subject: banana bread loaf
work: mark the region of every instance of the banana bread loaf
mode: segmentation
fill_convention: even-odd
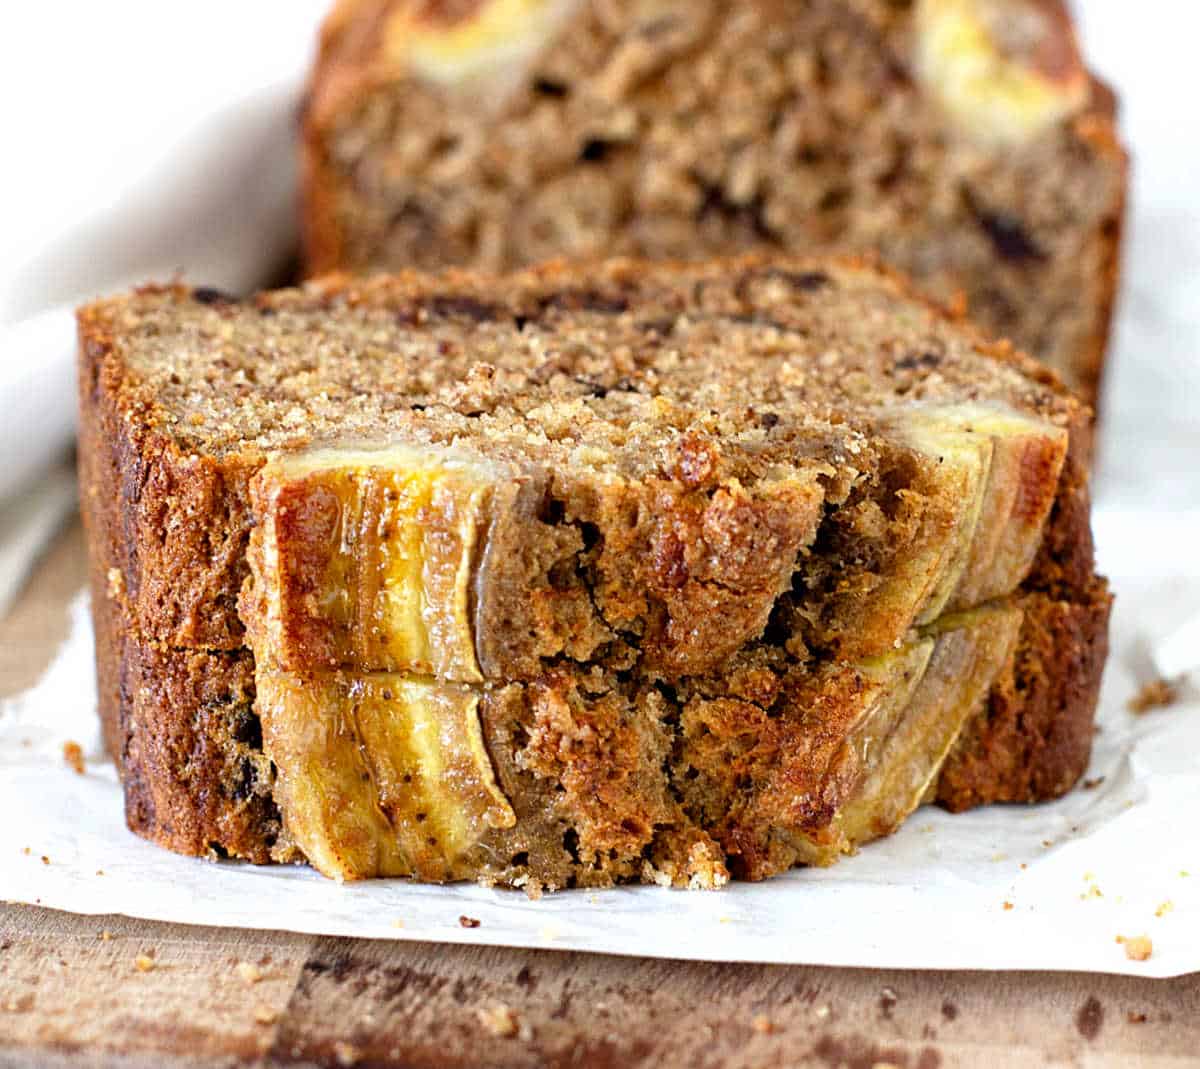
[[[701,0],[340,0],[325,25],[304,119],[305,233],[310,272],[475,266],[492,270],[534,263],[553,256],[639,255],[696,259],[762,245],[805,253],[821,250],[877,251],[942,301],[965,293],[971,315],[994,337],[1007,337],[1054,369],[1091,404],[1096,400],[1116,282],[1127,160],[1115,133],[1114,97],[1085,69],[1062,0],[755,0],[731,5]]]
[[[268,860],[303,858],[335,878],[409,874],[427,880],[472,878],[535,889],[641,880],[714,887],[732,875],[757,879],[799,863],[825,864],[898,826],[917,805],[937,799],[950,808],[1057,797],[1084,771],[1105,647],[1109,596],[1093,567],[1083,449],[1088,413],[1040,366],[913,295],[897,276],[860,261],[753,257],[699,264],[553,265],[499,281],[463,273],[327,280],[242,301],[206,289],[150,288],[80,310],[81,483],[90,552],[102,720],[123,777],[129,826],[174,850]]]

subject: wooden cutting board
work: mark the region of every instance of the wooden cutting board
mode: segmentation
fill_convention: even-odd
[[[775,1067],[810,1066],[861,1069],[1039,1065],[1160,1066],[1200,1065],[1200,975],[1172,981],[1068,974],[918,972],[689,963],[538,951],[359,941],[260,931],[206,929],[110,917],[82,917],[25,906],[0,905],[0,1066],[197,1066],[277,1065],[447,1067]],[[77,525],[60,538],[13,612],[0,625],[0,695],[31,684],[66,631],[66,603],[84,581],[83,543]]]

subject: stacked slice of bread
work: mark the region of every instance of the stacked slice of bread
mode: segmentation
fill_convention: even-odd
[[[918,805],[936,800],[951,808],[1057,797],[1084,771],[1106,641],[1109,594],[1093,569],[1083,448],[1089,415],[1045,370],[918,298],[891,273],[859,261],[752,257],[684,266],[618,261],[591,267],[552,266],[498,280],[464,274],[328,280],[239,302],[208,290],[148,289],[80,311],[81,465],[105,735],[122,771],[130,827],[174,850],[269,860],[305,859],[334,878],[404,875],[435,881],[468,878],[535,889],[641,880],[704,887],[830,861],[899,826]]]

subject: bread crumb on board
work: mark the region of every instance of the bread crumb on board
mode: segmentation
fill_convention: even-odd
[[[1129,937],[1120,935],[1116,937],[1116,942],[1124,946],[1125,954],[1128,959],[1136,961],[1144,961],[1149,959],[1153,952],[1153,945],[1150,937],[1143,935]]]
[[[482,1007],[477,1010],[477,1016],[482,1026],[493,1035],[502,1038],[511,1038],[519,1035],[523,1038],[527,1038],[530,1031],[529,1027],[512,1008],[501,1002],[489,1007]]]
[[[1144,685],[1128,702],[1128,708],[1133,714],[1141,715],[1158,708],[1168,707],[1176,702],[1178,698],[1177,684],[1161,678],[1151,681]]]
[[[460,915],[458,922],[461,927],[467,929],[472,929],[479,928],[481,924],[481,920],[465,915]]]
[[[67,740],[63,745],[62,752],[65,763],[78,775],[85,775],[86,767],[82,748],[79,743],[73,740]]]
[[[239,961],[235,967],[237,973],[240,979],[247,984],[253,985],[262,980],[263,975],[259,967],[250,962],[244,961]]]
[[[270,1007],[259,1005],[254,1012],[254,1018],[257,1023],[265,1025],[274,1024],[278,1019],[279,1013]]]
[[[154,958],[145,954],[140,954],[135,957],[133,961],[134,967],[140,972],[147,973],[154,970],[156,966]]]

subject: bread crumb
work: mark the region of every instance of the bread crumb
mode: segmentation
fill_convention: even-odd
[[[751,1022],[751,1026],[755,1032],[762,1034],[771,1034],[775,1030],[774,1025],[770,1018],[764,1014],[759,1014],[754,1016]]]
[[[1104,784],[1106,777],[1104,776],[1098,776],[1100,777],[1085,779],[1082,785],[1084,790],[1093,790]]]
[[[1148,1019],[1147,1013],[1139,1012],[1129,1011],[1127,1015],[1128,1022],[1132,1024],[1138,1024],[1145,1023]]]
[[[1152,940],[1146,934],[1132,937],[1116,936],[1116,943],[1124,945],[1125,954],[1128,959],[1136,961],[1144,961],[1150,958],[1153,952]]]
[[[148,955],[142,954],[135,957],[133,963],[136,969],[141,972],[147,973],[153,970],[156,966],[154,959]]]
[[[398,929],[401,929],[405,927],[404,921],[400,919],[394,919],[391,923],[391,927]]]
[[[353,1044],[343,1041],[338,1041],[333,1044],[333,1051],[339,1066],[348,1067],[356,1065],[362,1058],[362,1051]]]
[[[84,775],[86,771],[82,748],[79,743],[72,740],[65,741],[62,749],[64,761],[77,775]]]
[[[458,921],[461,927],[467,929],[472,929],[479,928],[481,924],[479,919],[460,914]]]
[[[1167,680],[1159,678],[1151,681],[1143,686],[1134,697],[1130,699],[1128,706],[1129,710],[1136,715],[1141,715],[1155,709],[1169,706],[1175,703],[1178,697],[1178,692],[1175,684]]]
[[[235,967],[238,975],[243,982],[250,985],[255,984],[261,981],[263,977],[261,970],[251,962],[239,961]]]
[[[1155,911],[1155,916],[1159,918],[1174,910],[1173,900],[1166,900],[1157,907]]]
[[[504,1004],[497,1004],[488,1008],[481,1008],[477,1010],[477,1016],[482,1026],[493,1035],[504,1038],[510,1038],[516,1036],[520,1028],[519,1017],[511,1008]]]
[[[32,852],[31,847],[27,846],[23,848],[22,853],[26,856],[30,856]]]
[[[113,935],[109,930],[105,929],[100,932],[99,937],[101,941],[110,941],[113,939]]]
[[[1003,901],[1003,909],[1006,911],[1010,911],[1014,909],[1014,904],[1010,901]]]
[[[1079,895],[1080,899],[1083,900],[1102,898],[1103,894],[1095,883],[1092,883],[1086,892]]]
[[[46,855],[41,855],[40,861],[45,865],[50,865],[50,858]]]
[[[255,1009],[254,1018],[257,1023],[268,1025],[275,1023],[279,1016],[278,1012],[266,1006],[259,1006]]]

